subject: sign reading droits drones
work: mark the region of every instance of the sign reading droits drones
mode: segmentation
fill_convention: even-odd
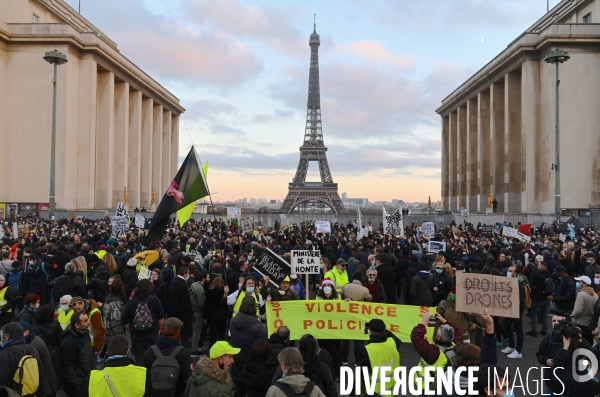
[[[291,274],[320,274],[320,259],[321,255],[320,251],[316,250],[292,250],[291,265]]]

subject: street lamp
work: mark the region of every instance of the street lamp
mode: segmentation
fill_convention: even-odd
[[[50,195],[49,199],[50,213],[50,219],[53,219],[55,212],[55,163],[56,141],[56,90],[57,70],[57,66],[68,62],[66,55],[56,50],[52,51],[46,52],[43,58],[49,63],[54,65],[53,92],[52,124],[51,147],[51,156],[50,179]]]
[[[545,62],[547,63],[556,65],[556,78],[555,123],[555,162],[552,166],[552,168],[555,172],[555,215],[557,226],[560,224],[561,204],[560,187],[560,167],[559,169],[560,153],[559,126],[559,86],[560,82],[559,77],[559,64],[568,61],[570,57],[568,52],[559,49],[555,49],[546,55]]]

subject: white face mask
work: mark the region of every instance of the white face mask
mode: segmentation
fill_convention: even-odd
[[[285,295],[286,291],[282,290],[279,290],[280,295]]]
[[[69,306],[68,304],[62,305],[61,303],[60,307],[64,312],[65,310],[65,312],[69,310]]]
[[[242,283],[239,283],[238,285],[238,289],[241,289]]]
[[[324,287],[323,286],[323,290],[325,294],[330,294],[332,292],[332,288],[328,286]]]
[[[595,277],[594,282],[596,285],[600,285],[600,279],[596,278]]]
[[[507,272],[507,277],[510,278],[511,278],[513,273],[510,271]]]

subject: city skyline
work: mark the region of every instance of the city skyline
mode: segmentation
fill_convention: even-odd
[[[468,0],[468,6],[457,7],[457,0],[442,4],[370,2],[362,1],[321,3],[315,2],[234,1],[177,0],[167,4],[154,0],[107,1],[102,3],[82,2],[81,14],[117,42],[120,50],[179,98],[187,111],[181,117],[179,152],[182,156],[193,141],[203,161],[209,161],[209,184],[215,202],[251,196],[282,200],[297,166],[298,148],[302,143],[305,114],[310,50],[307,39],[312,31],[312,14],[317,13],[317,25],[321,38],[321,84],[323,132],[331,170],[340,189],[352,197],[369,197],[373,202],[401,196],[410,201],[422,201],[429,195],[434,201],[440,198],[440,152],[439,119],[435,112],[442,99],[462,81],[484,65],[525,29],[546,12],[546,1],[528,0],[501,2]],[[308,180],[315,180],[319,170],[309,167]],[[77,10],[78,0],[66,0]],[[157,63],[156,53],[162,54]]]

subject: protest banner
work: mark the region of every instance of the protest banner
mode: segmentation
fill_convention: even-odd
[[[528,236],[531,236],[532,226],[532,224],[520,224],[522,225],[518,225],[517,230],[521,233]]]
[[[478,232],[482,234],[490,234],[494,233],[494,227],[491,225],[485,225],[483,226],[479,226],[477,229]]]
[[[461,216],[469,216],[469,210],[467,209],[461,209]]]
[[[128,217],[122,216],[115,216],[111,218],[111,224],[112,228],[111,237],[114,238],[119,238],[120,236],[125,234],[128,229],[129,225],[129,221]]]
[[[497,234],[501,234],[502,228],[502,226],[500,225],[494,225],[493,228],[493,233]]]
[[[316,232],[319,233],[331,233],[331,225],[329,221],[315,221]]]
[[[227,207],[227,218],[232,221],[235,227],[239,226],[241,219],[241,209],[236,207]]]
[[[442,251],[446,252],[446,244],[445,242],[433,241],[429,241],[428,244],[427,248],[428,252],[435,253]]]
[[[115,216],[126,217],[128,216],[123,202],[119,202],[117,206],[116,212]]]
[[[434,236],[435,234],[435,227],[433,222],[423,222],[422,227],[421,226],[424,238],[429,238]]]
[[[367,228],[360,228],[357,233],[357,239],[361,240],[362,239],[368,237],[369,233],[369,229]]]
[[[470,313],[483,314],[486,307],[492,316],[515,318],[519,318],[519,307],[520,303],[518,279],[492,275],[456,272],[456,311]]]
[[[387,304],[353,301],[335,301],[312,300],[308,301],[298,301],[266,302],[266,314],[268,331],[269,335],[277,332],[278,328],[284,325],[290,329],[290,340],[298,340],[305,334],[311,334],[317,339],[369,340],[369,335],[365,333],[365,324],[374,319],[381,319],[385,324],[387,329],[393,333],[403,341],[410,341],[410,335],[414,327],[420,323],[424,313],[435,314],[436,308],[402,305]],[[428,337],[432,341],[434,327],[427,327]]]
[[[559,236],[559,240],[564,243],[566,240],[566,235],[562,233],[560,233]]]
[[[148,268],[142,267],[139,272],[138,277],[139,280],[146,279],[150,279],[151,277],[151,273],[152,273]]]
[[[144,228],[145,226],[145,219],[141,214],[137,213],[135,215],[135,223],[136,227],[140,228]]]
[[[383,208],[383,225],[385,234],[396,235],[403,235],[403,219],[402,212],[401,208],[396,209],[396,211],[391,214],[386,211],[385,207],[381,207]]]
[[[520,239],[519,240],[527,242],[531,240],[531,237],[524,234],[520,232],[516,229],[511,227],[505,226],[504,226],[502,230],[502,235],[507,237]]]
[[[303,275],[304,274],[320,274],[320,260],[321,254],[319,250],[291,250],[291,273]]]
[[[254,266],[254,270],[261,274],[263,277],[268,276],[270,282],[278,288],[285,277],[291,273],[291,265],[288,263],[268,248],[261,254]]]

